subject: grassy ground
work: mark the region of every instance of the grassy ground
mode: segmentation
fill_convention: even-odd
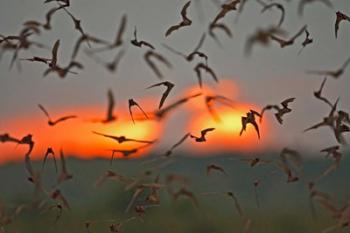
[[[312,216],[306,183],[326,168],[330,162],[325,160],[309,160],[304,163],[302,179],[298,183],[287,184],[285,175],[270,164],[252,168],[238,159],[229,159],[225,157],[213,158],[179,158],[172,164],[155,172],[150,181],[159,173],[161,183],[167,174],[180,174],[186,176],[189,180],[188,189],[194,192],[200,205],[196,208],[188,199],[184,198],[174,201],[165,190],[161,190],[161,205],[146,209],[146,214],[122,225],[122,232],[199,232],[203,233],[222,232],[244,232],[244,220],[248,218],[252,220],[252,227],[251,232],[262,233],[309,233],[319,232],[335,223],[328,213],[316,205],[317,218]],[[60,219],[55,223],[57,210],[25,210],[10,224],[3,227],[8,232],[88,232],[84,222],[91,220],[97,220],[89,228],[89,232],[109,232],[110,222],[102,222],[107,219],[113,219],[119,222],[136,215],[132,212],[125,214],[125,210],[133,194],[133,190],[125,191],[124,187],[117,182],[109,181],[97,188],[93,185],[96,180],[107,168],[128,176],[136,176],[141,173],[144,168],[143,161],[117,161],[110,167],[108,161],[102,160],[83,161],[74,159],[67,159],[68,168],[74,175],[74,179],[63,184],[60,188],[70,203],[72,210],[64,210]],[[33,192],[33,186],[25,180],[26,175],[23,164],[10,164],[0,168],[0,199],[9,214],[16,205],[30,202]],[[338,170],[325,179],[321,180],[317,187],[321,190],[328,193],[341,205],[345,203],[350,193],[350,188],[348,184],[350,161],[345,159]],[[234,192],[244,212],[243,218],[239,215],[231,199],[222,195],[205,195],[205,193],[214,192],[222,193],[229,191]],[[52,162],[48,162],[44,175],[44,185],[48,190],[53,184],[56,176]],[[217,173],[207,176],[205,171],[206,165],[214,163],[221,166],[227,171],[227,176]],[[252,183],[257,178],[262,181],[257,190],[261,207],[257,207]],[[349,232],[348,228],[338,232]],[[35,167],[40,168],[41,164],[37,163]]]

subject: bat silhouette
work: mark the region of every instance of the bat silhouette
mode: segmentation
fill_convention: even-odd
[[[133,115],[132,109],[134,106],[138,108],[143,114],[147,119],[149,119],[148,116],[141,107],[135,100],[131,99],[130,98],[128,102],[129,106],[129,112],[132,120],[135,125],[135,123]]]
[[[299,50],[298,55],[300,55],[304,48],[308,45],[313,43],[313,38],[310,37],[310,34],[308,30],[306,28],[305,30],[305,38],[303,42],[302,43],[302,48]]]
[[[142,48],[143,46],[147,47],[151,49],[155,49],[155,47],[148,42],[144,41],[145,40],[138,41],[137,36],[137,30],[135,26],[134,33],[134,38],[135,39],[131,40],[131,44],[137,47],[138,47]]]
[[[74,25],[74,27],[81,35],[81,36],[85,37],[86,35],[87,39],[87,43],[90,48],[92,46],[89,43],[89,39],[90,39],[85,32],[82,26],[81,21],[81,20],[77,18],[69,11],[64,7],[63,9],[69,16],[72,20]]]
[[[242,124],[242,128],[239,135],[241,136],[246,129],[247,124],[252,124],[254,127],[257,133],[259,140],[260,138],[260,136],[259,127],[256,121],[255,116],[261,117],[260,113],[257,112],[253,110],[250,110],[250,111],[246,113],[246,116],[242,116],[241,120]]]
[[[45,108],[41,105],[39,104],[38,106],[45,115],[47,116],[48,120],[48,125],[50,126],[54,126],[59,123],[67,120],[77,118],[77,116],[73,115],[72,115],[61,117],[56,120],[52,120],[49,114]]]
[[[234,0],[232,1],[221,5],[221,9],[219,13],[217,15],[212,22],[212,24],[216,24],[218,21],[226,16],[226,14],[232,11],[236,11],[237,9],[237,7],[236,7],[240,2],[242,0]]]
[[[161,109],[166,99],[171,91],[174,87],[175,85],[172,83],[168,81],[163,82],[159,83],[158,83],[150,86],[146,88],[149,89],[155,87],[162,86],[162,85],[166,87],[166,89],[162,95],[159,105],[158,109]]]
[[[30,155],[34,147],[35,143],[33,140],[33,135],[31,134],[27,134],[27,135],[21,138],[17,143],[19,145],[27,145],[29,147],[27,152],[26,155]],[[11,141],[14,138],[10,138]]]
[[[166,37],[173,33],[173,32],[178,30],[183,27],[189,26],[193,23],[192,22],[187,16],[187,11],[191,3],[191,1],[188,1],[183,7],[181,11],[181,12],[182,21],[181,22],[177,24],[172,26],[168,29],[167,30],[165,34]]]
[[[261,115],[260,119],[260,123],[262,121],[264,113],[266,110],[270,110],[273,109],[277,111],[275,114],[276,119],[277,119],[280,124],[283,124],[283,120],[282,117],[286,114],[291,112],[293,110],[289,108],[289,104],[293,102],[296,99],[294,98],[289,98],[281,102],[282,108],[281,108],[277,105],[268,105],[263,108],[260,114]]]
[[[338,35],[338,32],[340,24],[342,21],[346,21],[350,22],[350,16],[346,15],[343,13],[339,11],[337,11],[336,14],[335,30],[335,36],[337,39]]]
[[[205,142],[206,140],[206,135],[207,133],[212,131],[216,129],[214,128],[208,128],[201,130],[201,136],[199,137],[196,136],[191,134],[190,137],[195,139],[196,142]]]
[[[11,136],[7,133],[3,133],[5,134],[1,134],[0,137],[0,142],[3,143],[10,142],[19,143],[20,141],[20,140]]]
[[[155,142],[156,141],[140,140],[136,139],[128,138],[124,136],[117,136],[109,135],[101,133],[94,131],[92,131],[92,133],[115,140],[116,141],[120,144],[126,142],[133,142],[144,143],[151,144]]]
[[[331,107],[333,106],[331,102],[326,98],[322,96],[322,92],[327,79],[327,77],[325,77],[321,84],[320,88],[316,91],[314,91],[314,94],[315,98],[319,99],[327,104]]]

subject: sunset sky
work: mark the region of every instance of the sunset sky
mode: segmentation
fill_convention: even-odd
[[[223,123],[219,124],[213,121],[205,109],[203,96],[192,100],[173,113],[164,121],[141,121],[133,125],[128,115],[127,100],[134,97],[148,112],[157,108],[162,88],[147,89],[145,88],[160,81],[143,61],[144,49],[136,48],[125,42],[126,55],[113,75],[84,54],[83,48],[77,59],[84,64],[84,70],[63,80],[53,75],[41,77],[46,65],[22,62],[22,71],[8,69],[11,57],[9,53],[2,54],[0,66],[0,134],[7,132],[19,138],[31,132],[40,145],[33,153],[41,157],[49,145],[78,156],[93,155],[109,156],[109,149],[131,148],[135,145],[120,145],[91,133],[92,130],[115,135],[123,134],[140,139],[160,139],[154,150],[163,151],[188,132],[198,135],[200,130],[207,127],[215,127],[216,131],[208,135],[208,142],[200,145],[189,140],[183,148],[195,152],[240,151],[251,152],[280,149],[287,146],[302,148],[315,152],[322,146],[330,146],[336,142],[328,128],[306,133],[301,132],[306,128],[321,120],[329,111],[329,107],[314,98],[312,93],[320,87],[323,77],[306,74],[306,70],[338,69],[349,56],[350,24],[341,24],[338,40],[334,36],[335,12],[340,8],[350,15],[350,2],[346,0],[334,1],[335,9],[329,9],[320,4],[305,8],[304,18],[297,17],[297,1],[284,2],[289,8],[283,28],[292,35],[306,24],[315,42],[298,55],[304,36],[296,41],[294,46],[282,49],[274,42],[268,48],[255,46],[250,57],[244,55],[245,40],[258,28],[265,28],[278,20],[279,12],[260,14],[260,6],[254,1],[248,1],[247,6],[237,22],[237,12],[229,13],[224,19],[235,35],[231,39],[220,33],[221,48],[208,36],[202,49],[209,56],[209,63],[222,81],[217,86],[208,75],[204,75],[204,82],[208,87],[204,91],[223,95],[235,101],[235,110],[218,105],[218,112],[222,114]],[[189,9],[189,14],[193,22],[191,28],[184,28],[165,39],[164,33],[168,27],[180,21],[179,12],[185,1],[142,0],[106,0],[102,1],[84,0],[72,0],[71,12],[82,20],[82,25],[89,34],[109,41],[113,41],[122,15],[128,13],[127,32],[124,38],[126,42],[132,39],[134,27],[138,28],[138,37],[152,43],[160,53],[167,57],[173,66],[172,70],[159,66],[166,79],[176,84],[165,105],[191,93],[200,91],[193,68],[195,63],[189,64],[163,47],[162,42],[185,53],[194,48],[209,22],[218,13],[218,7],[209,0],[194,0]],[[13,35],[19,32],[23,22],[30,19],[43,21],[47,10],[56,4],[45,4],[41,1],[1,0],[0,5],[0,32],[4,35]],[[64,65],[68,62],[74,45],[80,35],[74,29],[71,21],[64,12],[58,12],[52,19],[53,31],[45,32],[39,37],[32,37],[51,48],[58,38],[61,42],[58,58]],[[293,112],[285,117],[284,125],[279,125],[271,112],[266,113],[262,127],[262,139],[258,140],[252,127],[248,127],[248,132],[239,138],[240,116],[251,108],[259,111],[267,104],[277,104],[288,97],[297,97],[291,105]],[[338,81],[329,77],[323,93],[333,101],[340,96],[340,108],[348,111],[350,107],[350,67]],[[116,99],[118,121],[108,125],[92,123],[88,120],[105,117],[107,100],[106,91],[112,89]],[[54,118],[65,115],[75,114],[79,117],[50,128],[46,123],[47,119],[36,105],[43,104]],[[22,153],[24,149],[13,144],[0,144],[1,163],[13,155]],[[32,56],[50,56],[50,50],[34,49],[30,51],[20,53],[19,58],[28,58]],[[117,51],[104,53],[101,58],[108,61],[114,57]],[[199,17],[202,10],[204,18]]]

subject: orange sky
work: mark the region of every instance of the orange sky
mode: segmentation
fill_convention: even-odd
[[[117,111],[118,120],[110,124],[92,123],[89,119],[103,118],[106,109],[102,106],[96,107],[92,106],[72,109],[48,109],[53,119],[64,115],[77,114],[79,118],[60,123],[53,127],[47,125],[47,119],[39,109],[35,114],[24,117],[18,117],[5,121],[6,128],[2,129],[0,133],[8,133],[14,137],[20,138],[31,132],[36,144],[32,153],[32,159],[42,159],[48,146],[52,147],[57,153],[61,147],[66,154],[88,159],[98,157],[110,158],[111,154],[110,149],[131,149],[143,145],[139,143],[127,143],[119,144],[111,139],[96,135],[90,131],[96,131],[107,134],[145,140],[154,140],[162,137],[164,125],[168,122],[151,120],[145,121],[138,121],[134,125],[130,119],[127,109]],[[184,148],[202,154],[207,154],[219,151],[240,151],[251,152],[266,149],[267,144],[258,140],[255,130],[249,125],[246,131],[240,138],[239,134],[241,127],[241,116],[251,109],[261,109],[253,104],[234,102],[234,110],[224,105],[216,104],[215,108],[222,121],[217,123],[207,111],[204,102],[204,95],[187,102],[180,110],[190,111],[190,118],[185,123],[184,134],[188,132],[198,136],[202,129],[210,127],[217,129],[207,135],[208,141],[204,143],[197,143],[193,141],[185,143]],[[27,148],[23,145],[18,146],[12,143],[1,143],[0,148],[0,163],[11,161],[21,160]],[[215,89],[204,87],[202,91],[206,94],[218,93],[234,100],[238,95],[238,88],[232,81],[222,80]],[[146,111],[154,109],[160,97],[137,100]],[[131,157],[137,157],[148,153],[153,149],[151,145]],[[261,127],[261,135],[266,136],[268,126],[266,118]],[[187,95],[199,92],[196,86],[185,91],[182,95]],[[182,135],[173,138],[174,143]],[[117,158],[122,155],[116,154]]]

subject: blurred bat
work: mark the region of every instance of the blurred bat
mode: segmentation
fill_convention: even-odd
[[[214,128],[208,128],[201,130],[201,136],[199,137],[195,136],[191,134],[190,137],[195,139],[196,142],[205,142],[206,140],[206,135],[207,133],[212,131],[216,129]]]
[[[212,171],[215,170],[220,172],[227,176],[227,174],[223,168],[222,167],[215,164],[209,164],[211,165],[207,165],[206,169],[206,173],[208,177]]]
[[[96,37],[86,34],[82,34],[84,35],[81,35],[75,44],[71,58],[71,60],[74,60],[77,56],[81,46],[84,42],[88,43],[89,46],[90,42],[93,42],[91,43],[98,44],[106,45],[109,44],[105,41]]]
[[[31,20],[24,22],[24,25],[28,26],[33,25],[31,26],[36,27],[40,26],[46,30],[51,30],[52,28],[51,23],[53,15],[58,11],[68,6],[65,5],[60,5],[60,6],[52,8],[46,13],[45,18],[46,22],[44,23],[39,22],[34,20]]]
[[[241,218],[242,217],[244,216],[243,211],[236,196],[233,192],[229,191],[230,192],[222,192],[224,193],[218,192],[212,192],[202,193],[202,195],[225,195],[223,196],[228,197],[234,201],[234,204],[237,211]]]
[[[169,157],[177,147],[181,145],[181,144],[185,142],[185,141],[190,135],[190,133],[187,133],[177,142],[168,150],[166,152],[164,155],[165,157]]]
[[[300,0],[298,7],[298,12],[299,16],[302,16],[303,14],[304,9],[307,4],[310,4],[315,2],[319,2],[324,4],[325,5],[330,8],[333,8],[333,6],[330,0]]]
[[[138,197],[144,192],[145,188],[143,187],[138,187],[135,191],[125,211],[125,213],[128,213],[130,209],[131,209],[135,202]]]
[[[187,102],[192,99],[202,95],[202,93],[198,93],[187,97],[182,98],[155,112],[155,115],[157,119],[161,119],[165,117],[166,115],[167,114],[175,109],[181,105]]]
[[[3,133],[5,134],[0,134],[0,142],[3,143],[9,142],[20,143],[20,140],[11,136],[7,133]]]
[[[106,118],[103,122],[103,123],[107,123],[115,121],[116,119],[115,114],[114,116],[113,112],[115,105],[115,103],[113,93],[111,89],[109,89],[107,93],[108,101],[108,105]]]
[[[107,92],[107,97],[108,103],[106,115],[106,118],[101,120],[101,119],[92,120],[92,122],[100,122],[106,124],[114,121],[118,118],[114,115],[115,102],[113,93],[111,89],[110,88]]]
[[[206,36],[205,32],[201,37],[199,42],[195,49],[190,53],[186,55],[186,54],[180,52],[169,46],[165,44],[163,44],[164,47],[173,53],[178,55],[182,57],[187,61],[190,62],[194,60],[195,56],[197,56],[204,59],[207,65],[208,56],[202,52],[199,51],[199,50],[202,46],[206,37]]]
[[[307,26],[305,25],[292,37],[288,39],[283,39],[275,35],[272,35],[270,36],[271,40],[276,41],[280,46],[282,48],[293,45],[296,39],[302,35],[307,28]]]
[[[254,189],[254,193],[255,201],[258,209],[259,207],[260,209],[260,204],[259,199],[258,190],[257,190],[260,185],[261,181],[259,179],[255,179],[257,180],[254,180],[253,185]]]
[[[316,129],[320,127],[327,126],[332,127],[330,128],[334,129],[334,123],[336,119],[335,113],[339,99],[340,98],[338,98],[335,103],[332,107],[332,108],[328,116],[324,117],[322,121],[304,130],[304,132],[306,132],[310,130]]]
[[[45,0],[44,4],[52,2],[55,2],[61,5],[61,3],[64,4],[65,7],[69,7],[70,5],[70,0]]]
[[[117,173],[110,170],[104,172],[104,174],[97,179],[94,185],[95,187],[99,187],[100,186],[104,183],[109,179],[111,180],[115,180],[120,182],[124,184],[126,184],[133,181],[133,180],[122,175]]]
[[[188,1],[183,7],[181,11],[181,13],[182,21],[179,23],[173,26],[172,26],[168,29],[167,30],[165,34],[166,38],[168,36],[175,31],[176,31],[183,27],[189,26],[193,23],[192,22],[187,16],[187,11],[191,3],[191,1]]]
[[[36,183],[37,181],[37,177],[36,173],[33,168],[32,165],[30,157],[30,155],[31,154],[27,153],[25,155],[25,167],[27,171],[29,174],[28,181],[33,182],[31,183]]]
[[[297,167],[301,167],[302,165],[302,157],[298,151],[297,151],[286,147],[282,149],[280,155],[281,160],[283,163],[288,164],[288,160],[291,160]]]
[[[247,158],[241,159],[241,161],[246,162],[252,167],[254,167],[260,164],[272,163],[271,162],[273,161],[269,160],[263,160],[257,157],[258,158]]]
[[[228,37],[231,38],[233,37],[233,34],[227,25],[223,23],[211,23],[209,26],[209,34],[221,48],[222,46],[215,33],[214,32],[215,29],[219,29],[224,32],[225,32]]]
[[[159,79],[162,79],[163,77],[162,73],[160,71],[152,59],[153,58],[161,62],[169,68],[169,69],[173,67],[172,66],[170,62],[164,57],[160,54],[153,51],[154,50],[149,50],[144,54],[144,58],[148,66],[149,66]]]
[[[183,196],[189,198],[191,200],[195,207],[199,207],[198,201],[195,195],[191,192],[184,188],[182,188],[177,192],[172,194],[174,200],[176,200],[181,196]]]
[[[140,150],[145,148],[153,144],[155,141],[152,143],[147,143],[144,145],[140,146],[136,148],[123,150],[121,149],[112,149],[111,164],[114,159],[115,152],[116,153],[121,153],[125,158],[140,151]]]
[[[210,74],[214,80],[214,81],[218,83],[219,81],[216,75],[212,69],[205,64],[203,63],[198,63],[194,69],[196,73],[198,80],[200,88],[202,88],[202,77],[201,70],[205,71],[205,72]]]
[[[67,200],[63,195],[61,191],[58,189],[57,189],[53,191],[50,196],[53,200],[57,200],[61,202],[62,202],[63,206],[68,209],[70,209],[70,206]]]
[[[318,180],[326,176],[337,169],[339,167],[342,157],[342,153],[338,150],[340,150],[340,146],[336,145],[338,146],[334,146],[323,149],[319,152],[323,152],[326,153],[326,157],[330,157],[335,161],[316,179]]]
[[[234,102],[230,99],[224,96],[218,95],[207,95],[205,98],[205,103],[208,111],[211,115],[215,121],[220,122],[221,120],[216,112],[215,112],[213,107],[214,103],[214,102],[218,102],[229,107],[234,108],[234,105],[233,107]]]
[[[285,31],[284,31],[278,27],[271,27],[264,29],[258,28],[253,35],[249,36],[246,42],[245,47],[245,54],[249,56],[251,53],[253,46],[258,43],[266,47],[270,44],[271,40],[271,36],[278,35],[284,35],[285,33]]]
[[[127,23],[127,15],[124,14],[122,17],[121,21],[119,25],[119,28],[116,35],[114,42],[110,43],[107,43],[107,45],[101,48],[99,48],[95,49],[91,52],[96,53],[111,50],[117,48],[123,44],[123,35],[125,34]]]
[[[116,141],[120,144],[126,142],[132,142],[145,143],[150,144],[156,142],[154,141],[140,140],[136,139],[128,138],[124,136],[117,136],[109,135],[93,131],[92,132],[92,133],[115,140]]]
[[[161,109],[166,99],[171,91],[175,85],[172,83],[168,81],[163,82],[159,83],[158,83],[150,86],[146,88],[149,89],[155,87],[161,86],[162,85],[166,87],[166,89],[164,93],[162,95],[159,105],[158,109]]]
[[[333,107],[332,103],[326,98],[322,96],[322,92],[327,79],[327,77],[325,77],[321,84],[320,89],[319,87],[318,91],[314,91],[314,96],[318,99],[319,99],[327,104],[331,107]]]
[[[49,114],[43,106],[39,104],[38,106],[45,115],[47,116],[48,120],[48,125],[50,126],[54,126],[59,123],[67,120],[77,118],[77,116],[73,115],[72,115],[61,117],[54,121],[51,119]]]
[[[269,3],[271,4],[266,4],[261,11],[261,13],[263,13],[267,11],[268,10],[269,10],[274,7],[275,8],[281,11],[281,16],[279,21],[277,25],[278,27],[282,27],[281,26],[284,21],[285,17],[285,9],[283,5],[279,3]]]
[[[58,177],[57,184],[60,184],[65,181],[69,180],[73,178],[73,175],[69,173],[68,172],[66,165],[64,154],[62,148],[60,151],[60,156],[61,170],[60,175]]]
[[[56,160],[54,150],[50,147],[48,147],[46,153],[45,153],[42,165],[42,171],[44,168],[45,164],[48,157],[49,156],[51,155],[53,158],[54,163],[56,172],[57,174],[58,170]]]
[[[108,71],[112,73],[117,71],[117,67],[118,68],[120,63],[126,52],[123,48],[122,50],[118,51],[118,52],[115,56],[113,60],[109,62],[107,62],[96,56],[94,56],[94,53],[88,50],[85,51],[86,54],[90,57],[96,62],[100,64],[105,67]]]
[[[349,64],[350,62],[350,58],[348,58],[339,69],[330,71],[307,71],[307,73],[312,74],[326,76],[330,76],[334,78],[335,79],[337,79],[344,74],[345,70]]]
[[[337,39],[338,35],[339,26],[342,21],[346,21],[350,22],[350,16],[346,15],[343,13],[339,11],[337,11],[336,14],[335,30],[335,36]]]
[[[292,171],[286,163],[280,162],[282,163],[278,163],[278,167],[287,175],[287,181],[285,182],[290,183],[296,182],[300,179],[298,178],[300,177],[293,175]]]

